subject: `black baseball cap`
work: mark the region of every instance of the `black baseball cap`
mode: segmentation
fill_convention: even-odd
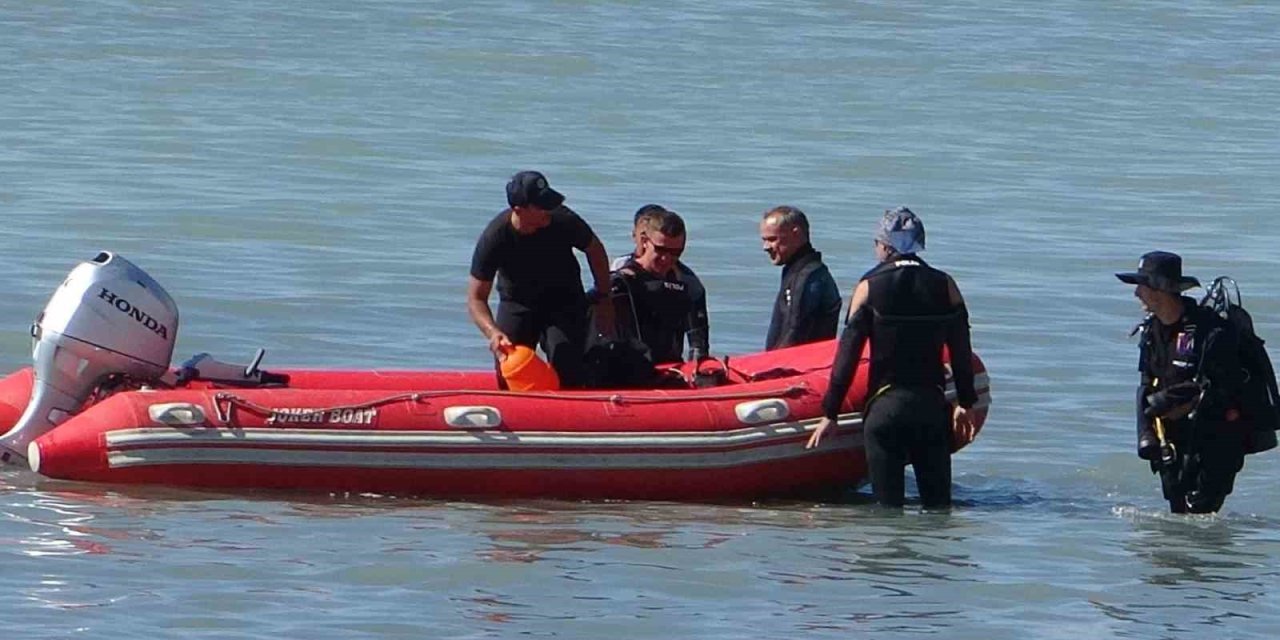
[[[1136,285],[1145,285],[1157,290],[1178,294],[1189,289],[1201,286],[1197,278],[1182,275],[1182,259],[1178,254],[1162,251],[1153,251],[1142,255],[1136,272],[1116,273],[1116,277],[1124,283]]]
[[[508,204],[513,207],[532,205],[544,210],[554,210],[564,202],[565,196],[550,187],[546,178],[542,173],[535,171],[522,171],[513,175],[506,187]]]

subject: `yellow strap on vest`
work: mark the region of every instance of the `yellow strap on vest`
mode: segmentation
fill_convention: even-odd
[[[886,384],[878,389],[866,402],[864,406],[868,406],[876,399],[881,395],[886,392],[891,388],[892,384]]]
[[[1153,421],[1154,423],[1154,429],[1158,440],[1163,447],[1166,443],[1165,431],[1162,418],[1156,416]],[[1153,390],[1157,387],[1159,382],[1158,378],[1153,378],[1152,385]]]

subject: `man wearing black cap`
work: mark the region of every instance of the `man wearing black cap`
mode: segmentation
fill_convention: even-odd
[[[1239,335],[1224,319],[1181,293],[1200,285],[1196,278],[1182,275],[1182,259],[1174,253],[1155,251],[1142,255],[1136,272],[1115,274],[1120,281],[1137,286],[1134,293],[1148,316],[1141,325],[1139,372],[1141,381],[1137,394],[1138,456],[1151,462],[1152,470],[1160,474],[1163,492],[1173,513],[1210,513],[1218,510],[1232,490],[1234,478],[1243,465],[1247,430],[1232,402],[1242,382],[1240,365],[1237,357]]]
[[[885,212],[874,240],[879,264],[864,275],[855,288],[847,321],[833,365],[829,385],[822,402],[824,415],[805,447],[816,447],[826,432],[836,425],[866,342],[871,341],[868,389],[871,395],[864,406],[863,432],[871,484],[878,504],[900,508],[904,502],[904,465],[910,460],[924,508],[948,507],[951,503],[951,453],[955,440],[967,444],[975,434],[969,410],[977,402],[967,310],[956,283],[949,275],[926,264],[915,254],[925,248],[924,226],[918,217],[904,206]],[[945,397],[944,345],[948,348],[958,403],[953,409]]]
[[[488,339],[490,349],[500,361],[514,345],[540,346],[565,387],[577,387],[583,385],[583,342],[586,336],[587,300],[582,288],[580,268],[573,249],[585,252],[598,291],[607,290],[609,279],[608,260],[604,247],[587,223],[563,204],[564,196],[550,187],[543,173],[522,170],[511,178],[506,187],[509,207],[496,216],[481,233],[473,254],[468,290],[468,309],[471,319]],[[500,303],[495,317],[491,312],[487,301],[496,275]],[[596,311],[611,315],[612,308]]]

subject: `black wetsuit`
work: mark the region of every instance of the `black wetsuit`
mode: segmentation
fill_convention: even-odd
[[[1167,442],[1172,443],[1175,456],[1169,461],[1152,460],[1152,470],[1160,474],[1164,496],[1173,512],[1211,513],[1218,510],[1232,490],[1235,476],[1242,467],[1249,427],[1245,423],[1228,419],[1234,396],[1242,383],[1238,358],[1238,333],[1212,311],[1199,306],[1193,299],[1183,296],[1184,314],[1175,324],[1166,326],[1152,315],[1143,325],[1139,363],[1141,382],[1137,395],[1137,417],[1139,436],[1154,433],[1154,419],[1146,414],[1153,393],[1184,383],[1199,383],[1205,391],[1190,415],[1161,421]]]
[[[951,449],[950,406],[944,394],[946,373],[942,359],[943,344],[949,347],[958,403],[966,408],[974,406],[978,398],[975,390],[967,310],[950,302],[948,276],[912,255],[895,257],[876,266],[863,276],[869,287],[868,301],[851,316],[841,338],[822,408],[826,417],[836,418],[850,386],[865,342],[872,341],[868,391],[871,395],[864,409],[863,432],[872,487],[877,501],[884,506],[901,506],[904,501],[904,464],[911,461],[922,502],[925,507],[948,506],[951,500],[950,453]]]
[[[765,346],[766,351],[834,338],[837,334],[842,301],[839,290],[821,256],[811,245],[804,245],[783,268],[779,292],[776,298]]]
[[[697,362],[709,357],[709,316],[707,308],[707,298],[705,286],[693,270],[681,261],[677,260],[676,267],[680,281],[686,286],[688,297],[693,301],[688,320],[689,329],[687,336],[689,349],[688,360]],[[628,254],[615,259],[611,264],[611,271],[617,271],[627,266],[634,258],[634,254]]]
[[[590,384],[597,387],[645,387],[665,384],[653,369],[654,364],[680,362],[686,336],[690,336],[695,303],[693,293],[678,270],[664,277],[653,275],[631,261],[621,269],[611,273],[610,299],[614,306],[614,330],[612,336],[598,335],[590,339],[587,356]]]
[[[504,210],[489,223],[478,239],[472,259],[471,275],[481,281],[492,282],[496,275],[499,303],[494,318],[496,324],[516,345],[540,346],[565,387],[580,387],[583,382],[582,356],[587,327],[587,305],[581,282],[581,270],[573,249],[584,251],[596,237],[589,225],[569,208],[563,206],[551,212],[549,225],[531,234],[519,234],[510,222],[511,210]],[[505,387],[501,375],[498,382]]]

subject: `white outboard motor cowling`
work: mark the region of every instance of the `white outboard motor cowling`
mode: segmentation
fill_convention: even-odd
[[[177,338],[178,310],[170,295],[144,271],[118,255],[104,251],[90,261],[79,264],[57,290],[32,327],[34,370],[34,384],[27,408],[14,427],[0,437],[0,458],[24,458],[31,442],[79,411],[90,394],[110,375],[120,375],[140,383],[155,380],[167,372]]]

